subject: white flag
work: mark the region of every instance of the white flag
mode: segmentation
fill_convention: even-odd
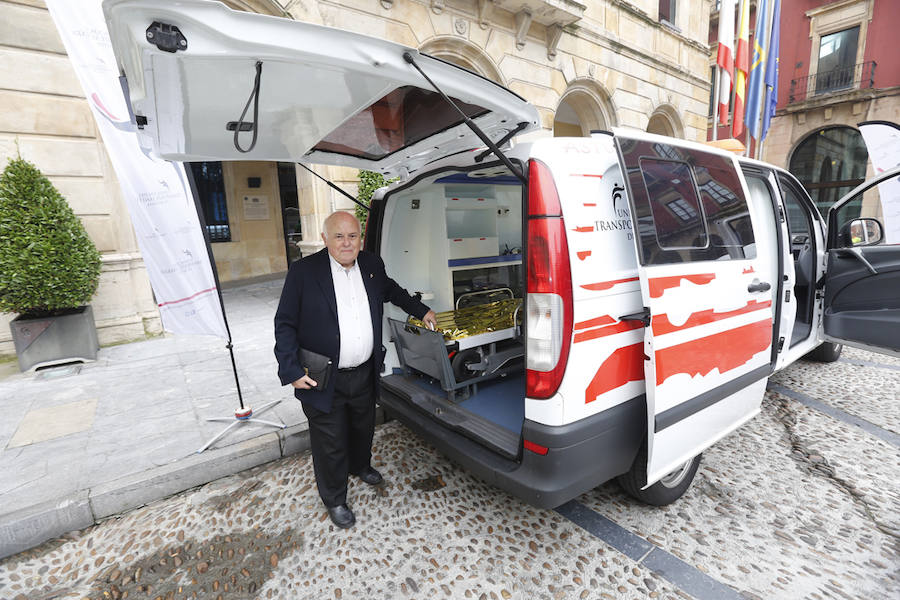
[[[897,124],[883,121],[870,121],[859,124],[859,129],[864,139],[875,174],[877,176],[900,165],[900,128]],[[883,182],[878,185],[878,189],[882,207],[885,231],[885,243],[890,244],[900,243],[900,181],[895,178]]]
[[[140,149],[135,126],[131,122],[109,36],[99,0],[68,1],[64,0],[46,0],[47,5],[93,113],[125,198],[165,329],[170,332],[215,335],[228,338],[214,277],[198,216],[182,165],[153,158]]]

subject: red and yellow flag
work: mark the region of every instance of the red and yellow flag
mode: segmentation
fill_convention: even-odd
[[[732,124],[732,136],[736,138],[744,132],[744,117],[747,76],[749,69],[749,0],[741,0],[741,14],[739,22],[739,34],[736,53],[735,64],[736,77],[735,82],[735,90],[734,113]]]

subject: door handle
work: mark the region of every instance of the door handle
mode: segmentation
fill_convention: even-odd
[[[877,270],[863,255],[860,248],[849,248],[837,249],[837,256],[842,257],[853,257],[862,262],[869,272],[874,275],[878,274]]]
[[[643,307],[641,311],[639,312],[621,316],[619,319],[621,321],[638,321],[642,322],[644,327],[649,327],[651,320],[651,313],[649,307]]]
[[[757,279],[754,279],[753,282],[748,285],[748,292],[753,293],[762,292],[767,291],[771,289],[771,284],[767,282],[762,282]]]

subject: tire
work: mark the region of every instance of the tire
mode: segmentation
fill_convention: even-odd
[[[468,369],[468,365],[481,362],[481,357],[477,350],[471,348],[462,351],[455,355],[451,361],[451,365],[456,381],[461,382],[468,380],[481,375],[481,371],[473,371]]]
[[[807,359],[818,362],[827,363],[835,362],[840,357],[842,350],[842,345],[830,342],[823,342],[823,343],[803,357]]]
[[[652,506],[665,506],[672,503],[681,497],[690,486],[699,467],[702,454],[697,455],[686,462],[674,471],[645,489],[641,489],[646,479],[647,455],[647,446],[646,438],[631,468],[628,472],[618,477],[618,481],[623,490],[635,499]]]

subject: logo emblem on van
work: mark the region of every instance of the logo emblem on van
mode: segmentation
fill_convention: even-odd
[[[621,218],[625,218],[629,217],[627,206],[623,209],[619,209],[619,201],[623,198],[624,187],[618,184],[614,184],[612,196],[613,206],[614,212],[617,216]]]

